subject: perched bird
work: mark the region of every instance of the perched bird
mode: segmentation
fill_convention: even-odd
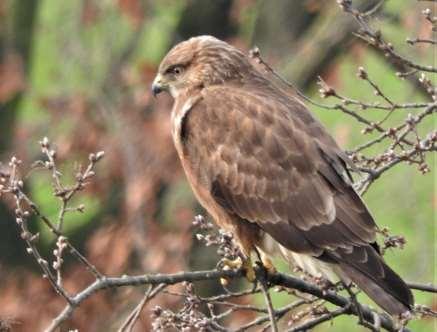
[[[389,314],[398,315],[408,311],[413,305],[413,296],[406,284],[384,261],[375,240],[377,227],[365,204],[354,190],[347,165],[353,167],[352,163],[321,124],[317,121],[300,100],[286,93],[271,80],[254,67],[246,55],[227,43],[210,36],[198,36],[178,44],[164,57],[152,86],[153,95],[167,90],[174,99],[172,114],[172,136],[184,170],[198,201],[208,211],[219,226],[233,234],[245,257],[244,263],[250,272],[251,253],[259,252],[266,269],[272,268],[269,258],[277,248],[284,257],[312,275],[325,277],[332,281],[332,271],[346,284],[353,282]]]

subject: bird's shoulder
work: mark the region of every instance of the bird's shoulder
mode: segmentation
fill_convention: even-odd
[[[201,139],[202,145],[209,141],[216,146],[227,144],[239,148],[243,156],[252,154],[254,149],[262,148],[268,158],[282,162],[285,168],[297,167],[302,171],[315,171],[311,164],[324,162],[327,157],[332,162],[337,163],[337,169],[350,162],[346,155],[329,134],[323,126],[297,97],[286,94],[271,85],[254,85],[224,84],[207,87],[192,95],[187,103],[191,105],[193,100],[197,100],[186,120],[184,132],[187,136],[190,132],[192,139]],[[291,155],[295,155],[294,165],[288,164],[284,161]],[[306,163],[307,159],[311,159],[311,163]]]

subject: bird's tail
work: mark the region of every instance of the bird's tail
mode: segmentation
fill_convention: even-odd
[[[373,247],[369,246],[355,247],[352,252],[336,251],[337,261],[342,272],[370,297],[370,298],[391,315],[399,315],[411,309],[414,303],[414,299],[411,291],[404,281],[387,265]]]

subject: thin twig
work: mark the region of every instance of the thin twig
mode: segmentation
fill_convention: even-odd
[[[408,287],[411,289],[419,290],[421,291],[433,293],[437,293],[437,287],[431,284],[423,284],[412,282],[407,282]]]
[[[260,281],[260,286],[263,293],[265,302],[267,306],[270,322],[272,332],[278,332],[278,329],[275,315],[275,311],[273,307],[272,301],[270,296],[269,291],[264,281]]]
[[[148,290],[146,292],[141,301],[134,309],[121,326],[118,330],[118,332],[131,332],[133,329],[137,320],[138,320],[140,314],[146,304],[147,303],[167,286],[166,284],[161,284],[155,287],[151,286],[150,286]]]
[[[292,328],[287,331],[288,332],[297,332],[308,331],[312,328],[326,321],[332,320],[332,319],[336,317],[344,314],[347,313],[350,308],[349,306],[346,307],[337,309],[337,310],[322,315],[308,321],[298,326]]]
[[[292,310],[305,304],[311,303],[311,301],[303,300],[298,300],[288,305],[278,309],[274,311],[276,319],[279,319]],[[234,332],[242,332],[246,331],[255,326],[258,326],[270,321],[270,315],[266,315],[257,318],[250,322],[245,325],[241,326],[233,331]]]

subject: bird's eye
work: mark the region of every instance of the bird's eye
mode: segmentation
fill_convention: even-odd
[[[178,75],[182,74],[183,70],[183,67],[179,65],[175,65],[177,66],[172,66],[170,67],[166,70],[166,74],[169,74]]]
[[[182,67],[178,67],[180,66],[176,67],[173,69],[173,73],[176,75],[180,75],[181,74],[183,70]]]

